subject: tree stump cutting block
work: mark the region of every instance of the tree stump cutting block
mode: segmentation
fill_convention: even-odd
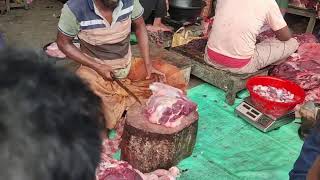
[[[145,116],[144,107],[137,105],[127,111],[127,117],[122,138],[121,146],[121,160],[127,161],[130,165],[144,173],[152,172],[157,169],[168,169],[178,164],[179,162],[192,154],[195,145],[198,126],[198,114],[196,111],[191,113],[190,115],[184,118],[179,126],[174,128],[167,128],[161,125],[150,123]]]

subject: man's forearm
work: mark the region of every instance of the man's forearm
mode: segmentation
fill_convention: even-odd
[[[97,65],[99,65],[97,61],[95,61],[91,58],[82,53],[72,42],[69,38],[69,40],[63,37],[60,37],[64,35],[60,35],[62,34],[58,35],[57,43],[60,50],[69,58],[85,66],[87,66],[93,69],[95,69]]]
[[[62,45],[61,49],[59,45],[59,49],[65,54],[66,54],[67,57],[85,66],[87,66],[91,68],[95,69],[97,65],[97,62],[92,60],[91,58],[85,55],[81,52],[80,52],[78,48],[72,44],[64,44],[66,45]]]
[[[139,49],[140,49],[140,52],[145,62],[146,67],[151,65],[151,63],[149,51],[149,47],[148,36],[147,31],[145,26],[144,21],[142,18],[138,18],[140,19],[135,20],[136,29],[136,33],[135,31],[137,37]]]

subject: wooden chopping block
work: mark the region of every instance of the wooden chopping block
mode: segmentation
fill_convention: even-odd
[[[130,165],[144,173],[151,172],[158,169],[168,169],[178,164],[183,159],[191,155],[195,146],[198,126],[198,114],[196,111],[192,113],[187,117],[184,118],[179,126],[174,128],[167,128],[163,126],[151,123],[147,119],[144,114],[144,107],[138,105],[134,105],[133,108],[129,109],[127,113],[127,118],[125,123],[122,141],[120,145],[121,151],[121,160],[127,161]]]

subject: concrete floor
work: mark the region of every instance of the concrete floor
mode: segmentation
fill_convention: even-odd
[[[56,35],[58,19],[63,4],[55,0],[35,0],[31,6],[31,10],[18,9],[14,9],[8,14],[0,15],[0,31],[3,32],[8,43],[16,47],[23,47],[27,48],[40,49],[46,44],[54,40]]]

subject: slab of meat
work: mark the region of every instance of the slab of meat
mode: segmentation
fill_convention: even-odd
[[[297,38],[298,41],[300,45],[308,43],[318,43],[318,40],[315,35],[314,35],[310,33],[307,33],[303,34],[294,34],[293,37]]]
[[[119,161],[115,160],[111,158],[105,158],[100,164],[98,169],[97,170],[97,180],[143,180],[140,174],[135,171],[127,162]]]
[[[306,43],[301,45],[300,46],[297,53],[298,54],[293,57],[288,58],[287,61],[277,66],[271,73],[271,75],[281,78],[290,80],[296,83],[306,91],[306,101],[311,101],[320,102],[320,47],[320,43]]]
[[[291,0],[290,3],[295,6],[303,8],[318,10],[318,4],[319,4],[318,0]]]
[[[293,102],[294,96],[291,92],[286,90],[287,89],[281,88],[277,88],[269,86],[267,86],[257,85],[253,87],[253,91],[259,95],[271,101],[278,102]]]
[[[313,89],[309,91],[307,91],[306,96],[306,100],[305,98],[306,103],[308,101],[320,102],[320,87]]]
[[[201,39],[196,39],[191,41],[187,44],[183,46],[186,49],[195,50],[203,53],[205,52],[205,48],[207,44],[208,39],[207,38],[203,38]]]
[[[61,51],[59,49],[56,43],[55,42],[51,44],[47,47],[47,48],[45,52],[46,52],[48,56],[53,57],[62,58],[66,58],[66,55]]]
[[[163,125],[167,127],[175,127],[181,124],[181,118],[186,116],[197,109],[197,105],[189,100],[187,98],[182,91],[173,87],[160,83],[154,83],[149,87],[152,91],[153,95],[149,99],[147,103],[146,114],[150,122]]]
[[[52,43],[47,47],[45,51],[48,56],[52,57],[61,58],[61,59],[66,58],[66,56],[58,47],[57,43],[55,42]],[[74,43],[75,46],[79,48],[80,48],[80,47],[79,43]]]

